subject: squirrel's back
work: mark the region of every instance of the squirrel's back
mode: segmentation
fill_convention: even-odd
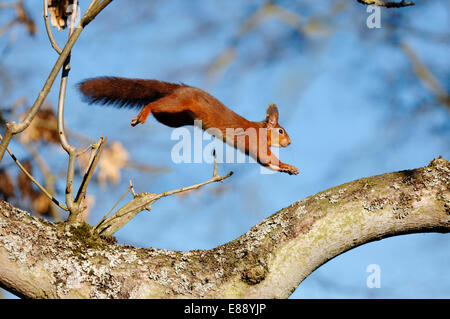
[[[213,96],[200,89],[183,84],[177,84],[155,80],[141,79],[132,79],[120,77],[113,77],[105,76],[85,80],[77,86],[88,103],[107,104],[118,107],[143,108],[140,114],[132,124],[144,123],[150,112],[160,122],[171,127],[178,127],[186,125],[193,125],[195,119],[202,121],[203,127],[215,127],[223,130],[227,127],[232,127],[248,128],[248,121],[229,109]]]

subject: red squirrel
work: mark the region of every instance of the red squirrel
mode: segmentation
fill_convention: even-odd
[[[131,122],[132,126],[145,123],[150,112],[160,122],[170,127],[180,127],[186,125],[194,125],[194,120],[201,120],[203,130],[215,129],[214,136],[242,151],[256,160],[262,165],[271,169],[290,174],[298,174],[298,169],[291,165],[283,163],[271,152],[270,146],[279,147],[287,147],[290,143],[290,139],[287,133],[278,123],[278,110],[275,104],[271,103],[267,109],[265,121],[249,121],[231,110],[214,97],[203,90],[183,84],[178,84],[146,79],[133,79],[118,77],[98,77],[85,80],[78,85],[79,89],[89,103],[111,104],[120,107],[132,107],[141,109],[140,113]],[[252,133],[256,139],[251,138]]]

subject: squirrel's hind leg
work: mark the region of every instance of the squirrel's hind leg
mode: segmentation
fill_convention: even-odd
[[[151,112],[151,108],[150,104],[152,103],[149,103],[141,110],[137,117],[133,118],[131,122],[131,126],[133,126],[133,127],[140,123],[142,124],[144,123]]]

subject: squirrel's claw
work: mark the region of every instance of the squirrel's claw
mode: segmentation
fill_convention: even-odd
[[[290,175],[297,175],[299,172],[297,168],[293,166],[288,164],[285,164],[279,167],[279,169],[280,172],[285,172],[289,174]]]
[[[133,118],[131,122],[131,126],[133,127],[140,123],[139,117],[134,117],[136,118]]]

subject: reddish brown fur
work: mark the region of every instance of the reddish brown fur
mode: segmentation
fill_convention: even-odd
[[[154,80],[130,79],[118,77],[96,77],[98,78],[88,79],[79,84],[79,88],[82,93],[89,103],[115,104],[119,107],[136,107],[140,108],[146,104],[161,98],[166,95],[171,93],[174,89],[185,86],[181,85]]]
[[[297,168],[281,162],[270,151],[270,146],[286,146],[290,144],[289,136],[278,123],[278,110],[274,104],[267,109],[267,115],[265,121],[249,121],[228,108],[213,96],[202,90],[182,84],[177,84],[152,80],[117,78],[119,77],[100,77],[86,80],[79,85],[79,89],[90,103],[114,104],[119,107],[138,107],[143,109],[131,122],[132,126],[145,122],[150,113],[160,122],[171,127],[177,127],[194,124],[194,120],[201,120],[203,129],[214,128],[218,130],[215,136],[221,138],[226,142],[243,151],[254,158],[262,165],[291,174],[298,174]],[[257,140],[260,142],[260,134],[267,134],[262,139],[263,143],[253,142],[251,138],[239,138],[239,134],[227,135],[226,128],[248,130],[255,129]],[[272,130],[283,131],[275,142],[272,138]]]

